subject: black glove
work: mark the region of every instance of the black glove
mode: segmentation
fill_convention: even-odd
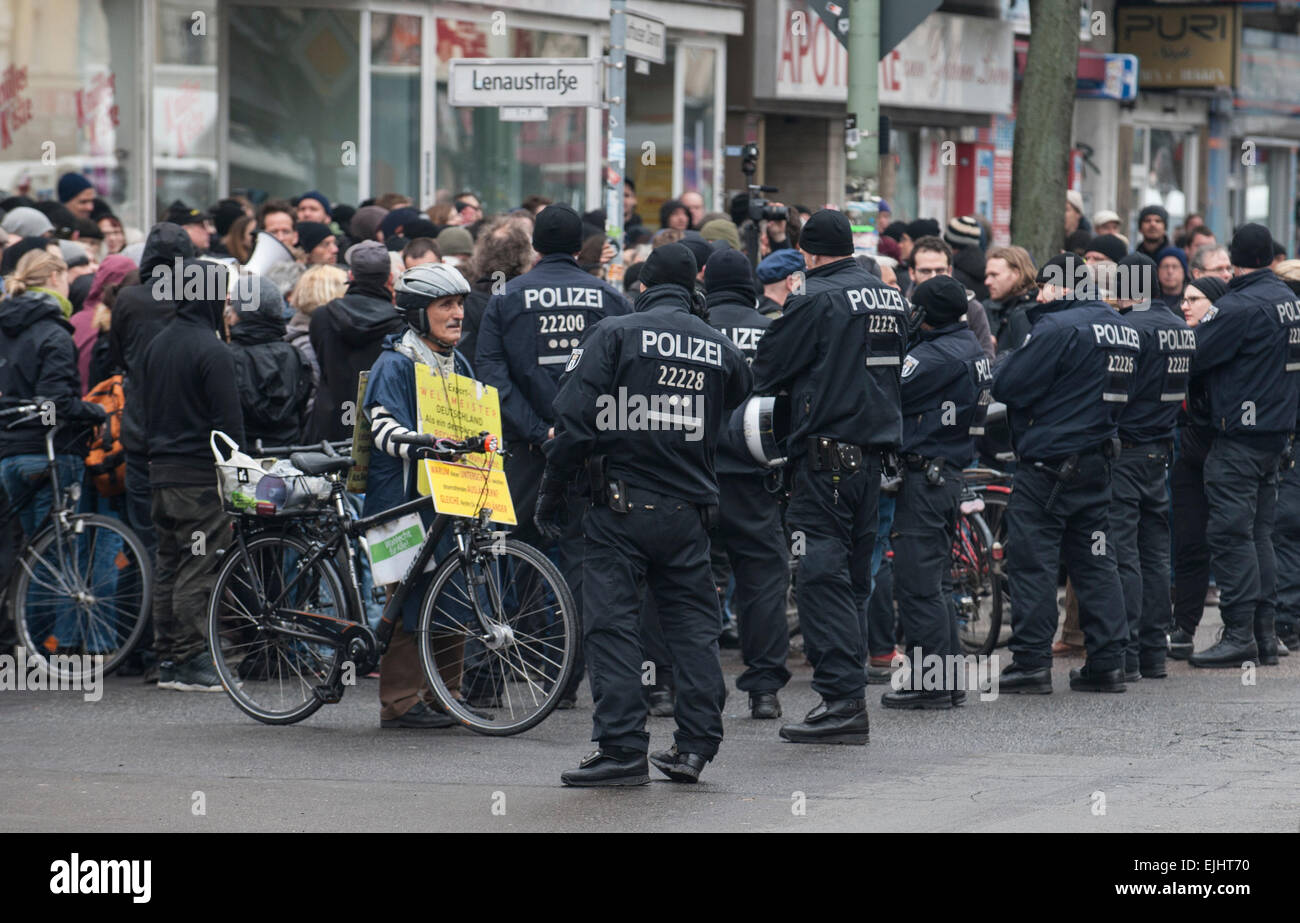
[[[563,531],[560,519],[563,510],[564,482],[547,469],[544,473],[540,485],[533,517],[534,524],[540,535],[549,541],[558,540]]]

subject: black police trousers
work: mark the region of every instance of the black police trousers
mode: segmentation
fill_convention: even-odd
[[[1210,579],[1210,552],[1206,534],[1208,519],[1208,502],[1205,495],[1204,474],[1205,451],[1208,447],[1184,433],[1180,453],[1170,470],[1170,489],[1172,497],[1174,601],[1173,606],[1173,624],[1193,636],[1201,620]]]
[[[645,590],[653,596],[674,672],[677,693],[675,741],[679,750],[713,758],[723,735],[721,711],[726,691],[717,649],[722,618],[710,571],[708,538],[696,504],[629,486],[625,492],[631,510],[619,514],[602,505],[589,508],[584,521],[584,645],[594,704],[592,739],[600,744],[645,752],[648,748],[647,720],[649,683],[643,663],[640,617]]]
[[[922,666],[915,654],[919,647],[923,656],[935,655],[941,657],[959,653],[954,603],[952,596],[951,559],[955,527],[962,488],[962,472],[956,465],[944,464],[942,485],[930,484],[924,471],[905,470],[896,506],[890,539],[894,552],[893,582],[906,648],[904,652],[912,661],[912,669],[918,676]]]
[[[785,664],[789,649],[789,634],[785,615],[789,576],[789,557],[777,497],[766,488],[764,475],[757,474],[732,475],[719,474],[718,479],[720,498],[718,526],[710,536],[714,549],[724,552],[735,579],[733,602],[740,637],[741,651],[746,668],[736,682],[737,689],[748,692],[776,692],[787,684],[791,675]]]
[[[583,622],[583,541],[582,520],[591,501],[571,484],[567,489],[564,515],[562,519],[564,531],[558,541],[552,542],[542,537],[535,527],[533,515],[546,462],[545,456],[537,446],[513,448],[504,465],[518,524],[512,534],[515,538],[544,551],[561,571],[570,589],[576,604],[575,618],[580,635]],[[565,693],[565,697],[574,695],[582,680],[584,668],[580,646]]]
[[[1226,631],[1238,631],[1240,638],[1272,634],[1275,615],[1276,574],[1272,535],[1277,496],[1277,475],[1281,452],[1265,449],[1219,434],[1208,452],[1204,468],[1205,486],[1209,510],[1207,532],[1213,567],[1220,593],[1220,611]]]
[[[865,696],[867,651],[863,613],[871,591],[871,558],[876,535],[881,463],[878,453],[864,453],[860,467],[855,471],[813,470],[807,456],[796,462],[793,490],[786,516],[795,548],[802,547],[796,578],[796,594],[805,651],[814,668],[812,688],[826,700],[860,699]]]
[[[1171,611],[1169,585],[1170,547],[1169,512],[1170,506],[1166,478],[1169,452],[1163,443],[1126,447],[1111,466],[1111,492],[1109,542],[1115,548],[1128,628],[1126,667],[1136,669],[1142,664],[1154,665],[1165,661]]]
[[[1018,465],[1006,514],[1008,526],[1007,553],[1009,587],[1013,601],[1011,650],[1016,664],[1028,670],[1052,665],[1051,645],[1058,625],[1057,589],[1058,567],[1062,555],[1079,600],[1080,618],[1089,663],[1094,670],[1123,669],[1129,636],[1113,541],[1108,536],[1111,497],[1109,463],[1099,450],[1080,455],[1076,474],[1067,483],[1025,461]]]
[[[1300,465],[1290,468],[1280,476],[1273,539],[1276,563],[1276,625],[1279,630],[1294,633],[1300,626]]]

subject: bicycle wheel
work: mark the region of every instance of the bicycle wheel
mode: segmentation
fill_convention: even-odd
[[[301,617],[306,614],[348,625],[350,607],[335,565],[323,557],[304,565],[310,549],[305,541],[287,533],[262,534],[246,542],[243,550],[233,545],[220,569],[209,601],[208,624],[209,650],[226,691],[240,710],[266,724],[292,724],[312,715],[324,702],[315,690],[336,682],[336,644],[300,636],[304,633],[321,637],[320,626]]]
[[[446,558],[435,571],[421,608],[418,643],[426,680],[446,711],[473,731],[492,736],[514,735],[535,726],[554,709],[570,677],[578,641],[574,601],[562,574],[542,552],[522,542],[510,539],[477,543],[464,558],[459,552]],[[473,705],[461,696],[462,686],[474,688]],[[475,612],[476,605],[491,629],[486,636]],[[472,600],[466,586],[475,588]]]
[[[67,528],[59,532],[52,523],[24,547],[10,585],[9,597],[19,641],[27,651],[28,660],[39,663],[42,669],[66,682],[77,683],[98,668],[107,676],[125,660],[144,633],[152,600],[152,566],[142,541],[123,522],[96,514],[69,515]],[[103,656],[102,665],[95,664],[94,656]]]
[[[1002,596],[999,578],[991,553],[992,539],[986,524],[978,513],[962,514],[958,519],[951,560],[951,573],[958,620],[958,637],[965,653],[989,655],[997,647],[1002,617]]]

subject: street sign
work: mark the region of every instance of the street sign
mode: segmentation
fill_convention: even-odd
[[[602,60],[583,58],[511,58],[485,59],[455,59],[450,62],[448,88],[450,105],[457,107],[598,107],[602,104]]]
[[[926,17],[940,6],[942,0],[880,0],[880,37],[879,54],[882,59],[911,33]],[[849,0],[808,0],[810,5],[841,44],[847,49],[849,28]]]
[[[548,117],[548,111],[546,107],[501,106],[497,115],[501,122],[525,122],[546,121]]]
[[[666,45],[666,25],[663,21],[645,14],[628,11],[626,15],[626,24],[625,53],[629,56],[660,64],[665,63]]]

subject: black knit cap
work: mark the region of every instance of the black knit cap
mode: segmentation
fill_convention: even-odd
[[[1206,276],[1189,281],[1189,285],[1194,287],[1212,303],[1223,297],[1228,291],[1228,284],[1216,276]]]
[[[838,210],[822,209],[814,213],[803,226],[799,235],[799,248],[808,253],[816,255],[841,256],[849,256],[854,253],[851,225],[846,215]]]
[[[712,255],[706,264],[704,282],[706,294],[725,291],[737,292],[750,299],[756,298],[756,288],[753,269],[745,255],[739,251],[728,248]]]
[[[685,236],[679,243],[688,248],[694,257],[697,265],[697,274],[699,268],[705,267],[714,253],[712,245],[701,236],[698,231],[687,231]]]
[[[581,250],[583,242],[583,219],[572,207],[565,204],[553,204],[545,207],[537,214],[534,225],[532,240],[533,248],[541,254],[575,254]]]
[[[1041,266],[1036,277],[1036,282],[1039,286],[1050,283],[1069,291],[1073,291],[1078,283],[1087,276],[1087,268],[1083,259],[1073,253],[1062,253],[1052,257]]]
[[[1102,253],[1112,262],[1120,263],[1127,254],[1128,249],[1124,242],[1118,236],[1111,234],[1093,236],[1087,245],[1086,250]]]
[[[913,292],[912,302],[924,309],[924,321],[934,327],[941,327],[956,322],[967,310],[966,288],[954,278],[948,275],[937,275],[918,285]]]
[[[1229,248],[1231,264],[1243,268],[1256,269],[1270,265],[1273,258],[1273,241],[1269,230],[1259,223],[1248,223],[1238,228],[1232,238]]]
[[[298,234],[298,247],[308,254],[331,234],[329,226],[321,222],[301,221],[294,226]]]
[[[905,233],[914,241],[927,236],[940,236],[940,227],[937,219],[929,218],[918,218],[907,224]]]
[[[1155,283],[1157,271],[1157,263],[1146,254],[1136,251],[1124,256],[1116,262],[1123,268],[1122,272],[1127,276],[1126,283],[1119,286],[1119,291],[1129,299],[1137,302],[1151,300],[1156,293]]]
[[[645,262],[640,272],[640,282],[648,289],[660,284],[675,284],[693,290],[698,270],[695,258],[690,249],[679,243],[673,243],[656,248]]]

